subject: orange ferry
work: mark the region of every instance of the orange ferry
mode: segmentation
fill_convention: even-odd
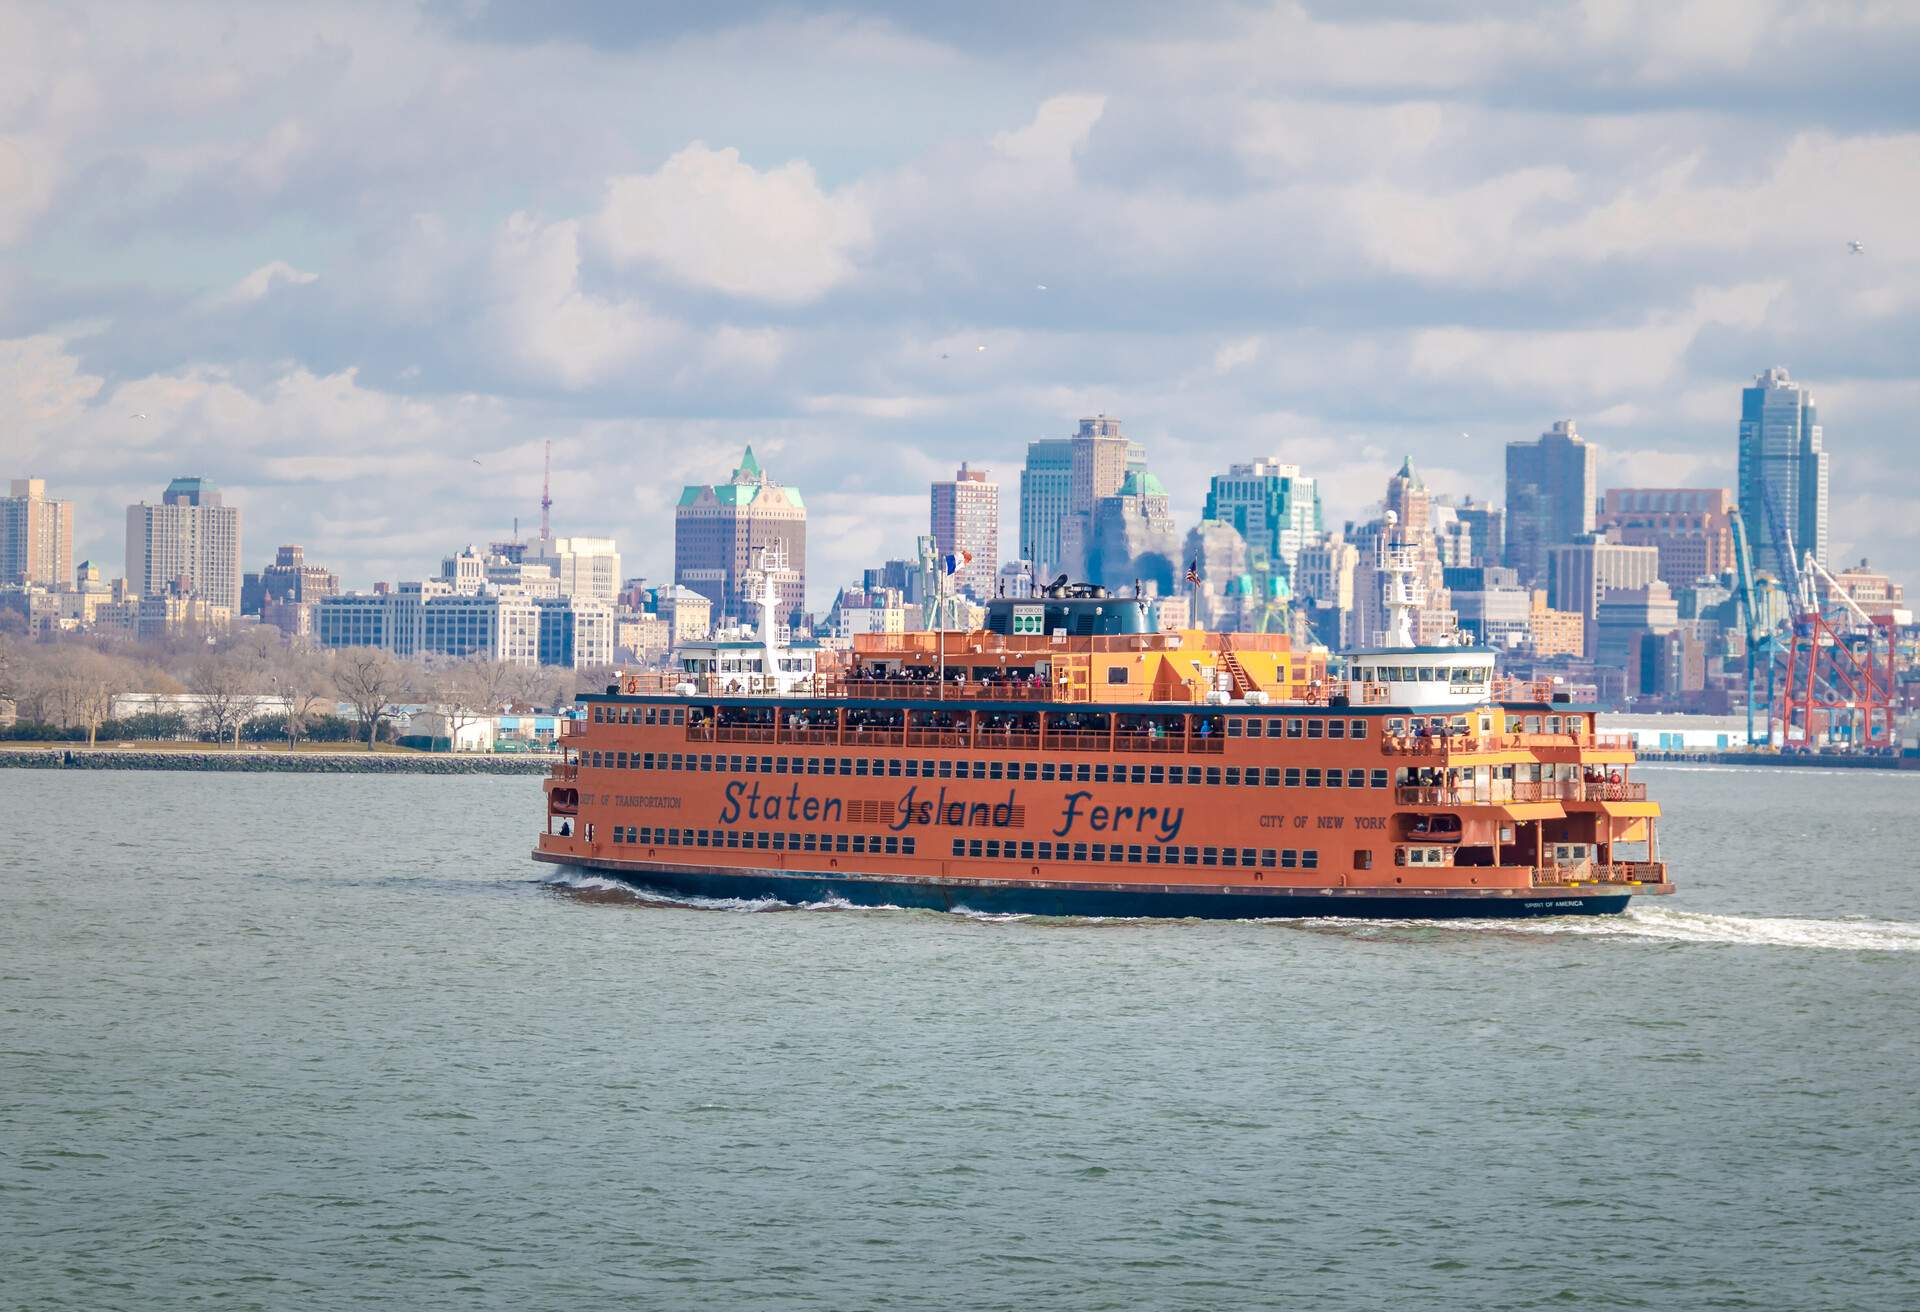
[[[1276,635],[1146,631],[1144,602],[1058,585],[1039,597],[990,602],[986,630],[859,636],[849,658],[772,640],[770,595],[760,641],[714,641],[683,649],[679,674],[626,676],[584,702],[585,718],[567,723],[534,858],[676,896],[1059,915],[1201,917],[1520,917],[1621,912],[1633,895],[1673,892],[1653,832],[1660,808],[1633,779],[1630,741],[1596,731],[1595,711],[1543,686],[1496,681],[1490,650],[1391,645],[1331,659]]]

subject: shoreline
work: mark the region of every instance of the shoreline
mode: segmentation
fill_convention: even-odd
[[[544,775],[559,757],[533,754],[510,756],[353,751],[327,751],[155,749],[54,745],[0,750],[0,768],[183,771],[253,773],[334,773],[464,775]]]

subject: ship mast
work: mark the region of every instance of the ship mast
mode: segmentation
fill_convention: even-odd
[[[1388,620],[1384,646],[1392,648],[1409,648],[1415,645],[1412,624],[1413,611],[1425,603],[1424,590],[1418,577],[1420,564],[1416,551],[1398,538],[1398,514],[1390,509],[1385,516],[1385,533],[1379,540],[1376,569],[1386,580],[1385,606]]]
[[[754,572],[758,577],[759,595],[756,601],[760,608],[760,639],[762,650],[763,672],[771,692],[779,692],[779,654],[775,616],[780,597],[776,577],[784,574],[786,567],[785,544],[777,539],[756,550]]]

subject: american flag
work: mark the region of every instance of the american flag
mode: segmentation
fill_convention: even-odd
[[[1189,584],[1197,584],[1199,580],[1197,568],[1197,559],[1189,563],[1185,573],[1185,582]]]

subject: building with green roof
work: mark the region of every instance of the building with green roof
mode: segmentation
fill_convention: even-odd
[[[685,486],[675,509],[675,582],[709,598],[716,624],[756,622],[759,614],[746,580],[762,548],[777,547],[786,560],[777,581],[787,622],[805,610],[806,509],[799,489],[775,483],[764,471],[750,444],[726,483]]]

